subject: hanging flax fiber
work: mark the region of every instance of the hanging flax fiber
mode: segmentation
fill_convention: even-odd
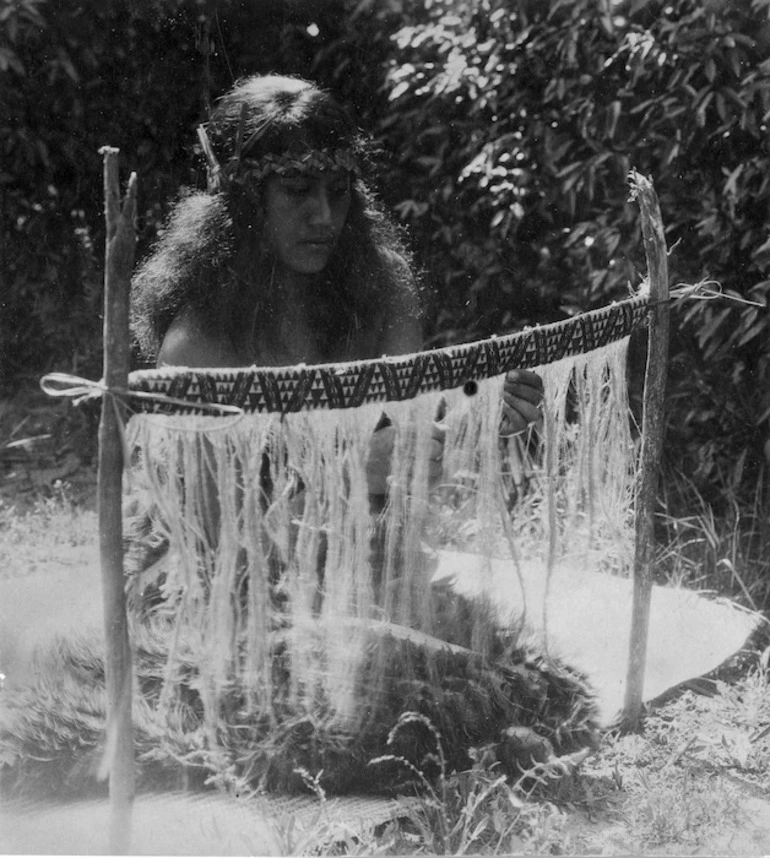
[[[436,548],[454,548],[491,558],[509,558],[512,577],[521,562],[540,564],[544,578],[564,557],[626,575],[633,553],[632,507],[635,463],[625,380],[627,329],[643,316],[644,298],[636,297],[612,312],[624,329],[607,343],[584,353],[561,356],[549,344],[590,340],[585,319],[561,327],[518,360],[538,368],[546,385],[542,424],[519,438],[499,438],[507,340],[495,342],[497,366],[485,344],[476,344],[475,360],[462,350],[410,361],[335,367],[336,388],[318,368],[266,371],[156,371],[134,375],[131,388],[195,401],[252,407],[238,415],[189,412],[135,414],[127,429],[135,453],[132,482],[150,501],[154,545],[162,546],[162,563],[136,563],[129,591],[168,654],[158,678],[158,713],[187,708],[194,688],[207,764],[232,765],[250,781],[283,789],[299,788],[309,769],[322,770],[326,789],[360,788],[373,779],[366,757],[381,752],[399,714],[411,708],[429,716],[445,734],[468,731],[468,744],[487,741],[509,724],[533,724],[574,746],[589,740],[593,716],[588,689],[566,667],[523,646],[520,628],[498,629],[484,600],[467,601],[431,582]],[[384,417],[394,433],[393,466],[384,510],[370,512],[366,467],[370,438]],[[429,486],[431,423],[440,415],[446,431],[441,485]],[[563,705],[543,704],[549,681],[562,689]],[[171,411],[169,404],[155,399],[142,401],[152,411]],[[333,397],[347,390],[359,399],[349,408]],[[368,386],[348,382],[357,375],[367,376]],[[401,401],[377,401],[392,395],[397,384]]]

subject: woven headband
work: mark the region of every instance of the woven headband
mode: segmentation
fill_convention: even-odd
[[[259,180],[270,173],[285,176],[299,173],[348,172],[358,175],[360,171],[357,161],[351,150],[341,148],[337,149],[311,149],[300,153],[268,154],[259,159],[242,158],[243,169],[239,172],[243,179]]]
[[[309,149],[299,152],[289,152],[278,154],[269,153],[258,159],[243,158],[240,153],[243,144],[240,133],[235,155],[224,168],[220,165],[210,144],[205,128],[201,124],[198,128],[198,137],[207,162],[208,172],[208,188],[210,193],[216,193],[231,182],[242,184],[248,181],[259,181],[269,174],[283,176],[307,173],[334,172],[348,172],[359,176],[360,170],[356,158],[352,151],[346,148],[328,149]]]

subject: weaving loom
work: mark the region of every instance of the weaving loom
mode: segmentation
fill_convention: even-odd
[[[625,387],[627,337],[646,320],[651,301],[641,294],[581,317],[504,337],[417,355],[336,366],[213,371],[173,369],[133,373],[130,386],[135,414],[127,425],[132,491],[152,498],[156,538],[167,544],[163,564],[136,571],[128,585],[133,599],[155,603],[150,623],[133,625],[144,695],[138,711],[138,752],[170,772],[180,759],[280,791],[297,791],[324,768],[323,788],[342,793],[388,782],[397,790],[402,772],[368,768],[371,758],[389,749],[385,741],[400,712],[423,709],[446,738],[449,763],[462,766],[469,744],[490,742],[506,723],[524,723],[551,737],[560,752],[589,743],[595,726],[615,713],[596,711],[590,696],[591,667],[564,647],[563,616],[549,624],[549,590],[591,569],[624,584],[633,560],[633,497],[638,465]],[[544,420],[536,438],[498,439],[503,374],[516,366],[536,367],[545,381]],[[368,439],[385,411],[397,434],[388,502],[374,525],[368,507],[365,464]],[[439,412],[445,414],[444,482],[431,497],[427,487],[426,428]],[[393,749],[408,757],[415,735]],[[18,710],[34,708],[34,694],[19,701]],[[568,666],[588,668],[588,684]],[[738,635],[748,635],[752,622],[739,622]],[[451,734],[459,724],[464,742]],[[462,677],[474,676],[472,691]]]
[[[633,477],[633,455],[624,390],[625,341],[634,324],[645,317],[645,299],[635,298],[577,320],[511,336],[410,357],[339,366],[214,372],[175,370],[139,372],[130,378],[138,409],[126,430],[133,456],[132,481],[151,498],[155,540],[168,545],[159,587],[155,566],[130,576],[129,593],[139,602],[154,598],[170,654],[159,693],[161,710],[184,708],[190,669],[196,674],[210,751],[234,756],[222,734],[222,707],[250,724],[247,777],[274,788],[295,790],[303,786],[297,769],[324,768],[324,788],[339,791],[367,787],[366,756],[385,751],[384,738],[393,723],[371,724],[391,713],[381,699],[408,696],[409,682],[427,682],[445,656],[444,640],[456,645],[454,665],[441,667],[447,676],[476,658],[493,667],[505,657],[525,665],[513,631],[495,633],[484,599],[459,606],[451,592],[430,583],[434,557],[424,542],[440,538],[427,483],[427,430],[439,410],[446,411],[444,465],[453,502],[438,507],[473,524],[476,533],[454,546],[493,558],[523,551],[547,565],[561,552],[562,534],[569,532],[570,551],[597,552],[609,563],[611,542],[621,571],[629,557],[628,499]],[[547,394],[543,432],[527,464],[522,443],[498,440],[503,376],[510,367],[543,365]],[[476,741],[491,740],[506,717],[548,722],[553,730],[587,740],[593,721],[589,702],[573,711],[569,698],[546,716],[521,688],[518,702],[492,705],[482,699],[465,714],[481,723]],[[396,431],[390,494],[374,529],[369,510],[365,466],[368,441],[384,410]],[[284,758],[285,746],[296,746],[298,725],[312,733],[312,744],[337,743],[360,770],[334,771],[325,755]],[[499,476],[513,467],[533,472],[512,528]],[[510,695],[510,681],[490,676],[489,697]],[[590,450],[601,437],[621,455],[594,456]],[[564,420],[569,390],[583,422]],[[346,751],[341,736],[366,736],[367,742]],[[542,458],[558,480],[536,479]],[[550,533],[556,504],[565,505],[560,526]],[[212,415],[221,406],[250,413]],[[183,757],[191,748],[182,742],[170,756]],[[450,715],[430,713],[450,729]],[[393,664],[399,664],[398,688],[394,685]],[[588,344],[597,346],[588,356],[579,353]],[[582,696],[578,678],[571,695]],[[552,667],[556,684],[563,668]]]
[[[593,743],[598,725],[612,722],[620,706],[617,664],[602,672],[615,643],[625,652],[628,644],[629,574],[634,565],[634,504],[641,469],[626,392],[626,356],[630,332],[645,323],[655,302],[642,293],[605,308],[524,332],[415,355],[338,365],[220,370],[165,369],[134,373],[121,397],[134,413],[126,428],[132,496],[148,513],[144,560],[128,564],[127,577],[139,698],[133,712],[142,791],[175,786],[181,769],[241,788],[267,788],[272,795],[318,788],[331,792],[398,791],[409,785],[412,769],[382,755],[401,757],[431,776],[436,769],[436,736],[408,714],[416,711],[436,728],[448,769],[465,767],[473,748],[490,748],[512,776],[526,767],[501,737],[510,726],[526,728],[549,740],[558,755]],[[105,702],[99,640],[73,636],[38,656],[38,679],[0,708],[0,728],[16,785],[56,775],[67,789],[102,753]],[[696,663],[685,659],[678,672],[668,663],[645,687],[644,699],[713,668],[740,646],[756,624],[755,618],[690,594],[669,600],[692,621],[693,632],[716,625],[729,632]],[[543,424],[526,437],[499,439],[503,378],[511,368],[536,368],[544,380]],[[385,508],[374,518],[370,513],[366,469],[369,438],[385,417],[395,432],[393,465]],[[64,717],[86,763],[48,737],[46,717],[35,720],[42,699],[63,702],[72,687],[90,693],[87,712],[72,705]],[[443,485],[428,486],[429,426],[440,414],[445,430]],[[178,811],[180,832],[200,810],[193,800],[150,796],[139,800],[137,820],[164,806]],[[0,816],[22,849],[30,847],[37,805]],[[240,802],[238,807],[268,825],[280,815],[270,797],[262,808]],[[360,814],[371,826],[399,811],[376,802]],[[211,804],[213,829],[234,819],[232,806]],[[660,591],[652,613],[671,625]],[[36,771],[35,741],[49,762]],[[250,829],[265,847],[272,835],[258,827]],[[599,581],[609,600],[597,599],[589,589]],[[84,395],[103,395],[102,385],[85,385]]]
[[[505,658],[525,672],[527,658],[518,649],[518,630],[496,631],[485,599],[465,602],[431,581],[436,555],[426,544],[471,551],[488,559],[512,557],[514,577],[519,559],[541,563],[544,575],[560,555],[598,557],[621,573],[628,565],[632,540],[629,511],[634,459],[625,394],[625,352],[630,329],[645,317],[646,299],[637,297],[577,319],[514,335],[414,356],[340,366],[210,372],[171,369],[134,373],[130,385],[138,411],[126,426],[134,494],[148,496],[155,540],[166,545],[161,573],[154,565],[129,574],[129,595],[139,604],[153,603],[150,623],[133,631],[147,665],[169,652],[167,665],[139,678],[181,732],[193,674],[211,757],[228,758],[228,739],[222,740],[223,709],[251,726],[247,778],[276,788],[301,789],[297,768],[325,768],[325,788],[341,792],[372,779],[364,757],[385,751],[384,739],[394,722],[370,725],[388,706],[377,701],[408,694],[409,682],[430,684],[448,651],[456,663],[443,671],[490,670],[487,692],[494,705],[482,699],[466,713],[479,723],[475,742],[491,741],[506,718],[549,725],[554,734],[589,739],[595,718],[580,679],[549,715],[533,694],[519,688],[520,701],[501,702],[516,684],[515,676],[494,674]],[[546,389],[542,433],[528,445],[498,438],[504,374],[510,367],[540,366]],[[333,772],[322,756],[283,760],[273,744],[288,722],[328,738],[376,734],[376,740],[351,752],[358,771]],[[369,439],[384,411],[395,430],[393,465],[387,505],[374,522],[370,515],[365,464]],[[428,429],[439,411],[445,412],[444,468],[446,503],[431,500],[427,480]],[[527,476],[528,485],[512,519],[500,477],[505,472]],[[159,725],[150,717],[140,749],[148,754]],[[168,756],[182,757],[193,750],[182,741]],[[244,408],[244,413],[213,414],[218,406]],[[556,685],[569,671],[553,664]],[[585,700],[572,713],[572,697]],[[293,733],[280,741],[296,745]]]

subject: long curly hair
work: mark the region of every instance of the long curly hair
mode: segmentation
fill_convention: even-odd
[[[224,182],[212,192],[185,189],[173,207],[161,237],[134,277],[132,288],[132,331],[144,359],[155,360],[164,336],[176,315],[191,310],[207,332],[228,341],[246,363],[257,359],[255,344],[269,342],[282,308],[282,293],[274,277],[276,261],[264,238],[264,178]],[[352,152],[363,171],[370,166],[370,144],[346,112],[327,92],[302,78],[257,75],[241,81],[219,101],[205,132],[216,160],[227,167],[230,176],[237,175],[241,158],[253,163],[267,155],[279,155],[299,146],[320,149],[346,149]],[[313,318],[322,353],[329,360],[339,359],[349,338],[357,331],[371,329],[381,297],[388,296],[390,306],[404,305],[391,297],[417,289],[402,236],[360,176],[352,176],[350,209],[337,247],[321,275],[323,287],[312,290],[309,318]]]

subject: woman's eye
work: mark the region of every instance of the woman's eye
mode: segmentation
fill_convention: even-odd
[[[290,195],[295,196],[302,196],[307,194],[311,189],[311,183],[304,180],[284,180],[282,183],[283,190]]]
[[[317,180],[309,179],[305,179],[301,177],[288,177],[281,179],[280,187],[284,193],[291,197],[301,198],[310,195],[316,190]],[[344,198],[350,191],[349,181],[342,180],[326,185],[326,192],[330,198],[337,200]]]

